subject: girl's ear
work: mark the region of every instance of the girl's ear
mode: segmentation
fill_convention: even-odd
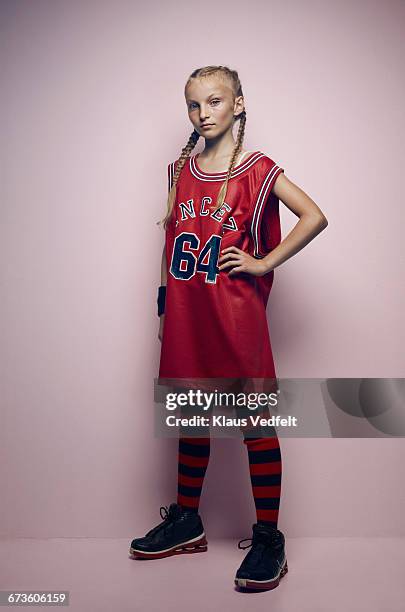
[[[234,107],[234,111],[238,116],[244,109],[244,101],[243,96],[240,96],[235,99]]]

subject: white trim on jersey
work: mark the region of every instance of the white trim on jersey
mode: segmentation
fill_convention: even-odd
[[[191,172],[194,177],[200,180],[208,182],[217,181],[224,181],[227,175],[227,172],[215,173],[206,173],[198,168],[195,162],[195,155],[189,158],[189,167]],[[248,159],[244,162],[233,169],[230,178],[236,177],[241,174],[246,170],[250,168],[260,159],[266,155],[259,151],[254,154]]]
[[[258,233],[259,221],[262,209],[267,197],[268,192],[270,191],[276,175],[283,170],[281,167],[275,164],[271,170],[267,174],[264,179],[255,204],[251,226],[251,232],[254,244],[254,257],[265,257],[259,253],[259,242]]]
[[[244,151],[241,155],[240,157],[237,165],[240,165],[243,161],[244,157],[251,154],[252,153],[254,153],[251,151]]]
[[[174,167],[175,169],[175,162],[173,162],[169,164],[168,183],[168,191],[170,192],[171,189],[173,185],[174,171],[175,173]]]

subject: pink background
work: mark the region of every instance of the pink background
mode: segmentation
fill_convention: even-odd
[[[330,224],[313,243],[276,270],[268,314],[278,377],[404,377],[403,357],[404,263],[400,242],[403,237],[403,126],[404,90],[402,75],[404,8],[403,2],[229,2],[196,4],[183,2],[2,2],[2,115],[3,182],[1,202],[2,337],[1,342],[1,535],[5,537],[136,537],[160,521],[159,506],[176,500],[177,442],[153,437],[153,379],[157,374],[160,349],[156,300],[164,235],[155,222],[163,216],[166,204],[166,164],[177,158],[191,131],[183,95],[185,80],[194,68],[220,62],[238,70],[244,90],[247,113],[245,148],[264,151],[283,167],[287,176],[316,200]],[[289,536],[405,536],[403,472],[405,449],[402,439],[282,439],[283,474],[280,526]],[[200,509],[211,537],[246,536],[255,517],[245,448],[235,440],[214,440]],[[281,203],[282,232],[285,236],[298,219]]]

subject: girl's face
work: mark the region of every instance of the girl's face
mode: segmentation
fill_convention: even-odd
[[[185,95],[189,118],[197,132],[206,139],[216,138],[233,127],[235,116],[244,110],[243,97],[234,98],[232,89],[227,85],[225,80],[211,76],[200,78],[193,78],[187,86],[185,90]]]

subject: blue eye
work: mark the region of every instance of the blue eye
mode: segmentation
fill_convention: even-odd
[[[196,106],[196,103],[193,102],[188,105],[188,107],[190,110]],[[211,99],[211,104],[215,103],[219,103],[222,101],[219,99],[213,99],[212,101]]]

